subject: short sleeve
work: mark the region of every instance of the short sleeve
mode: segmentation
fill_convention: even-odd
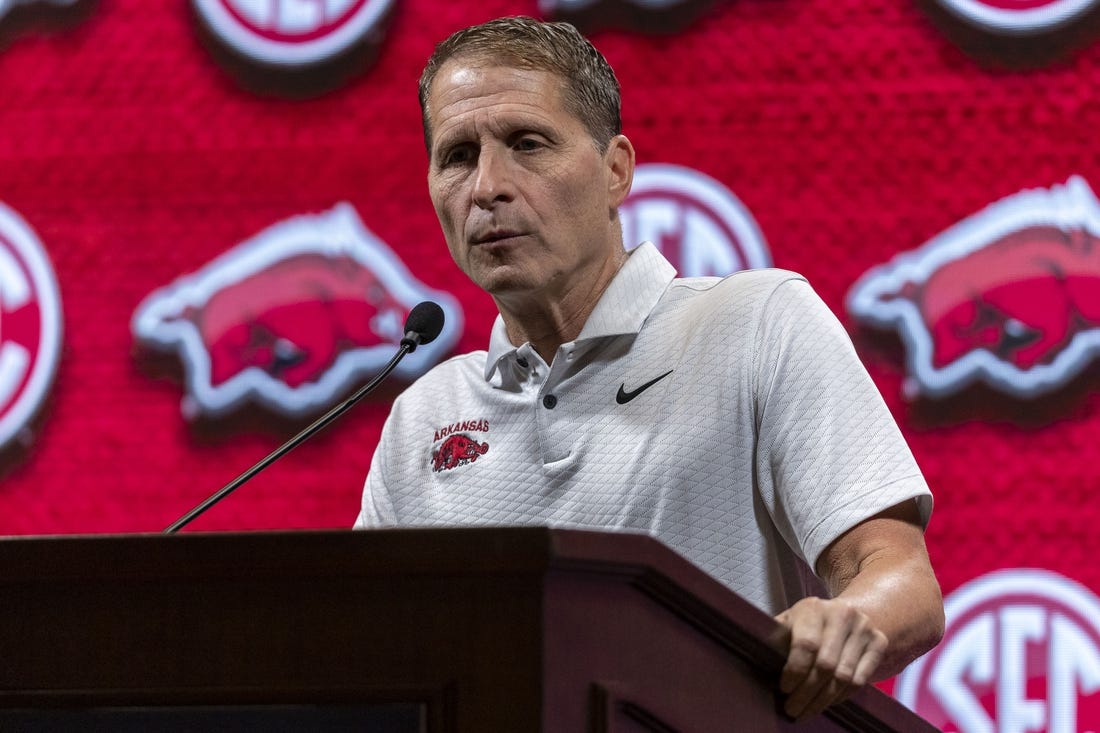
[[[758,429],[756,468],[759,494],[781,535],[812,569],[823,549],[857,523],[909,498],[918,501],[922,521],[927,522],[932,506],[931,493],[897,425],[839,321],[803,279],[789,279],[778,284],[764,306],[755,344],[755,417]]]

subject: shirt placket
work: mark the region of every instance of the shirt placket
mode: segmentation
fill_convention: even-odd
[[[577,435],[577,411],[565,392],[565,382],[575,358],[579,357],[580,351],[575,343],[570,342],[561,346],[544,380],[540,384],[535,405],[542,461],[545,466],[561,462],[573,456]]]

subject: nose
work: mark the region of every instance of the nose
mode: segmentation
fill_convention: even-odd
[[[514,195],[513,183],[506,158],[500,153],[483,149],[479,157],[472,192],[473,201],[480,209],[489,210],[499,203],[510,201]]]

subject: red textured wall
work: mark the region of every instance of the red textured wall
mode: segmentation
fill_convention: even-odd
[[[143,358],[130,331],[130,320],[141,299],[281,219],[350,201],[364,221],[427,285],[454,293],[467,316],[458,351],[484,347],[493,315],[492,302],[465,280],[449,260],[429,202],[415,82],[434,42],[460,26],[506,14],[538,14],[534,0],[487,0],[475,3],[398,0],[374,62],[329,93],[297,100],[248,90],[209,51],[187,2],[101,0],[66,14],[37,14],[30,5],[0,20],[0,201],[20,213],[40,236],[56,270],[64,309],[63,351],[54,386],[27,448],[6,450],[0,488],[0,534],[157,531],[304,425],[245,408],[222,420],[185,421],[172,360]],[[1100,124],[1100,44],[1081,37],[1040,65],[1008,61],[963,50],[942,21],[911,0],[739,0],[717,3],[677,34],[650,36],[623,29],[591,34],[616,69],[624,89],[624,124],[642,162],[674,163],[696,169],[728,185],[756,217],[778,266],[803,272],[846,323],[937,495],[928,544],[946,592],[994,569],[1031,565],[1056,571],[1100,592],[1098,476],[1098,367],[1089,368],[1068,387],[1034,400],[1012,399],[984,387],[943,399],[909,402],[901,397],[902,349],[895,337],[859,327],[844,311],[844,295],[866,270],[920,244],[992,202],[1023,189],[1062,183],[1074,173],[1100,186],[1096,139]],[[396,384],[292,455],[194,525],[196,529],[342,527],[353,522],[370,457]]]

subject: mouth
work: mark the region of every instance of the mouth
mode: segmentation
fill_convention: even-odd
[[[483,232],[471,237],[469,241],[473,245],[491,245],[505,242],[522,236],[526,233],[516,230],[506,229],[495,229],[485,232]]]

